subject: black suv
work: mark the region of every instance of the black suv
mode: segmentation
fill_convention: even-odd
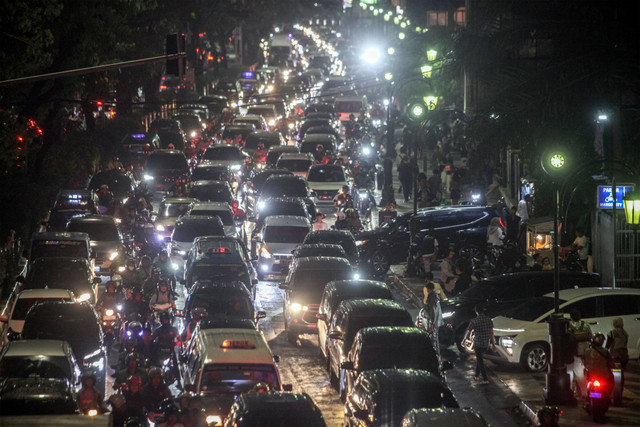
[[[242,184],[242,190],[244,207],[248,216],[253,216],[257,215],[257,207],[255,206],[263,185],[270,176],[275,175],[293,175],[292,172],[280,169],[266,169],[256,173],[255,171],[251,172],[250,178]]]
[[[410,213],[403,214],[392,221],[374,230],[361,232],[355,238],[359,249],[361,263],[365,264],[373,274],[378,275],[386,274],[391,264],[395,264],[406,260],[410,243],[410,224],[413,218],[416,231],[426,230],[438,240],[441,258],[450,246],[454,246],[458,250],[477,250],[483,253],[486,249],[486,234],[490,219],[498,215],[494,207],[481,206],[428,208],[421,210],[414,216]]]
[[[358,265],[358,251],[357,244],[353,236],[353,234],[345,230],[315,230],[308,233],[303,242],[302,245],[324,243],[331,244],[338,244],[345,250],[346,257],[355,269]]]
[[[174,191],[176,179],[188,176],[189,172],[188,162],[183,152],[178,150],[166,150],[160,149],[150,154],[146,162],[143,177],[144,181],[148,183],[148,186],[151,190],[166,193]]]
[[[515,306],[532,298],[542,296],[554,290],[553,271],[532,271],[506,274],[485,279],[479,282],[455,297],[441,302],[441,306],[445,325],[440,328],[439,335],[439,340],[442,345],[449,346],[455,342],[460,350],[463,351],[461,343],[469,323],[475,316],[474,308],[476,304],[483,304],[489,317],[494,317]],[[601,287],[601,279],[598,274],[578,272],[560,271],[560,289],[591,287]],[[421,325],[421,311],[418,318],[418,324]]]
[[[257,323],[258,319],[266,317],[266,313],[262,311],[255,312],[252,300],[252,296],[244,283],[237,281],[223,281],[200,280],[195,282],[190,291],[185,304],[185,313],[190,313],[190,311],[197,307],[201,307],[207,310],[207,316],[211,318],[236,319],[249,319]]]
[[[264,206],[264,201],[269,198],[278,197],[299,197],[303,199],[310,214],[315,220],[317,210],[312,198],[312,193],[305,178],[300,176],[278,174],[269,176],[263,185],[257,203],[258,210]]]
[[[305,393],[298,394],[278,391],[270,391],[258,393],[243,393],[237,397],[228,414],[225,421],[225,426],[240,427],[261,425],[266,426],[290,426],[303,424],[307,427],[324,427],[326,424],[320,411],[309,395]]]

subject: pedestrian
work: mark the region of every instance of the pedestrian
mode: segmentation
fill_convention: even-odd
[[[451,201],[451,205],[458,205],[461,197],[461,186],[460,181],[457,174],[452,174],[452,178],[450,182],[449,186]]]
[[[446,164],[443,169],[441,174],[442,188],[442,195],[444,199],[450,199],[451,197],[450,190],[451,192],[451,182],[453,178],[453,168],[452,164]]]
[[[618,317],[613,320],[613,328],[607,335],[606,349],[609,350],[614,362],[621,369],[621,384],[619,397],[614,392],[614,402],[618,407],[621,403],[622,397],[622,392],[624,389],[624,372],[629,361],[628,348],[628,341],[629,335],[624,328],[622,317]]]
[[[470,287],[472,282],[471,277],[465,270],[463,266],[457,263],[456,267],[456,272],[457,278],[455,286],[455,293],[458,294],[464,291]]]
[[[404,156],[401,161],[397,169],[398,173],[398,177],[401,184],[404,201],[407,202],[410,200],[412,188],[412,177],[413,173],[411,164],[408,157]]]
[[[429,196],[429,191],[427,179],[426,175],[424,173],[420,172],[417,177],[416,185],[418,186],[418,195],[419,199],[418,204],[418,208],[427,207],[431,199]]]
[[[437,259],[438,247],[438,243],[437,239],[433,235],[433,231],[431,228],[424,236],[421,241],[420,248],[424,265],[425,272],[431,272],[432,265]]]
[[[451,296],[454,294],[454,290],[456,286],[457,275],[455,273],[455,269],[453,261],[453,258],[455,254],[454,250],[450,249],[449,248],[446,258],[442,260],[440,266],[441,272],[440,279],[441,283],[445,290],[447,296]]]
[[[586,271],[587,262],[589,255],[589,239],[584,233],[582,229],[578,228],[576,231],[576,237],[572,245],[572,249],[578,252],[580,263],[584,271]]]
[[[397,204],[395,198],[393,190],[392,184],[385,184],[385,185],[382,191],[380,205],[384,206],[388,206],[392,203],[394,206]]]
[[[424,315],[422,319],[423,325],[422,325],[430,336],[434,347],[438,355],[440,354],[439,348],[438,331],[440,327],[444,325],[440,303],[440,299],[438,294],[435,290],[435,285],[428,277],[424,287]],[[431,273],[431,279],[434,277]]]
[[[503,247],[504,245],[505,233],[503,228],[499,217],[493,217],[490,221],[490,223],[487,229],[487,243],[495,247]]]
[[[429,196],[428,197],[429,202],[436,197],[436,193],[441,192],[442,188],[442,183],[440,173],[440,171],[436,168],[432,170],[432,176],[428,178],[427,183]]]
[[[479,380],[482,375],[482,380],[481,384],[488,384],[488,380],[483,356],[488,349],[490,344],[493,352],[496,352],[495,339],[493,329],[493,321],[485,315],[485,308],[479,304],[475,306],[475,310],[477,317],[471,320],[465,335],[465,340],[469,340],[472,329],[474,332],[473,345],[476,358],[476,365],[474,379]]]

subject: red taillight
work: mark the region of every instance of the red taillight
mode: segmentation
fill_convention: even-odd
[[[505,228],[505,226],[503,222],[502,218],[499,218],[499,222],[501,227]]]
[[[598,380],[594,380],[593,383],[592,383],[595,388],[599,388],[601,384],[600,383]]]

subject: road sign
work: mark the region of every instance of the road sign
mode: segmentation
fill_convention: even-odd
[[[600,209],[613,209],[613,204],[612,185],[602,185],[598,187],[598,196],[597,207]],[[625,194],[633,191],[634,187],[631,185],[616,185],[616,209],[623,209],[623,198]]]

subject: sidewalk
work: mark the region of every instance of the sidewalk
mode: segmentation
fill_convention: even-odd
[[[640,425],[640,363],[636,360],[630,362],[625,373],[625,388],[623,394],[623,407],[611,407],[606,415],[606,424],[594,424],[580,402],[575,406],[560,406],[563,413],[560,419],[560,425],[580,427],[590,425],[609,426],[629,426]],[[545,405],[542,394],[545,384],[545,374],[525,372],[520,367],[499,365],[489,362],[487,368],[492,381],[498,381],[515,395],[519,401],[519,407],[524,415],[532,424],[537,425],[536,411]],[[422,305],[423,291],[423,280],[419,278],[411,278],[403,277],[404,265],[393,265],[390,271],[394,285],[406,296],[406,300],[416,305],[415,312]],[[438,281],[440,270],[433,270],[434,278]],[[448,349],[452,351],[457,351],[454,345]],[[456,368],[462,368],[461,363],[456,363]],[[409,309],[413,316],[415,310]]]

